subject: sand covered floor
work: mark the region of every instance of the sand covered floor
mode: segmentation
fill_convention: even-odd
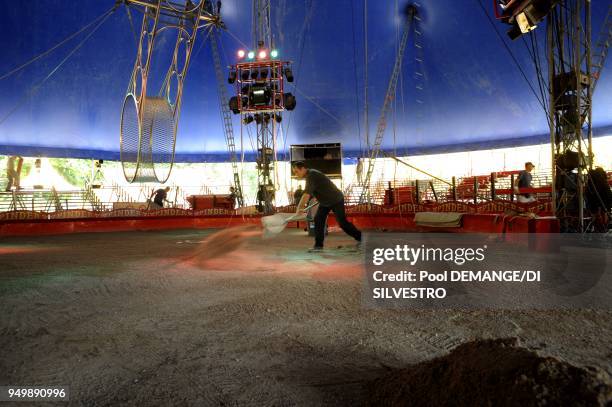
[[[347,248],[355,244],[344,234],[332,232],[327,241],[328,250],[321,253],[307,253],[313,240],[294,228],[271,240],[252,238],[239,250],[207,262],[192,254],[211,231],[194,231],[107,233],[4,239],[0,241],[0,385],[70,385],[71,405],[103,406],[110,405],[158,406],[191,405],[261,406],[360,405],[367,399],[367,383],[400,369],[446,355],[460,344],[482,338],[517,338],[522,346],[581,368],[591,367],[601,375],[612,374],[612,312],[590,310],[549,312],[368,310],[361,303],[362,256]]]

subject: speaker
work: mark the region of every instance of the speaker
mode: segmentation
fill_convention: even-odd
[[[308,168],[316,169],[329,176],[339,178],[342,176],[342,152],[340,143],[326,143],[322,144],[291,145],[291,163],[300,161],[304,162]]]

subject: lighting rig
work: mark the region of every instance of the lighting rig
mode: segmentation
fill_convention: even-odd
[[[553,213],[560,219],[562,231],[581,232],[601,229],[608,230],[605,218],[597,215],[610,211],[602,199],[589,199],[589,195],[602,196],[604,193],[590,193],[597,188],[595,180],[597,171],[593,166],[592,125],[592,96],[603,68],[612,36],[611,24],[612,4],[609,8],[598,40],[592,47],[591,28],[591,0],[496,0],[495,12],[498,19],[512,26],[508,34],[513,40],[536,28],[536,24],[546,18],[546,53],[548,65],[548,79],[539,73],[538,80],[543,89],[548,90],[548,101],[543,100],[548,114],[551,141]]]
[[[294,95],[285,91],[284,82],[293,82],[294,78],[291,68],[291,62],[278,59],[280,53],[275,49],[266,49],[261,42],[257,50],[238,50],[236,54],[239,62],[229,68],[228,84],[235,84],[236,90],[236,96],[231,97],[228,103],[231,111],[235,114],[241,114],[241,125],[248,125],[254,122],[257,129],[258,146],[257,159],[258,181],[257,204],[259,210],[268,213],[272,212],[275,189],[272,175],[274,160],[275,139],[278,125],[282,120],[282,111],[292,111],[296,106],[296,99]]]

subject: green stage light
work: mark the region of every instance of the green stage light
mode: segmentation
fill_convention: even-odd
[[[278,51],[276,50],[272,50],[270,53],[271,58],[276,58],[278,55]]]
[[[254,59],[255,55],[255,52],[253,51],[249,51],[247,55],[247,58],[251,60]]]

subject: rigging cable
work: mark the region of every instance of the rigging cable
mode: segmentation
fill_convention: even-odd
[[[84,39],[79,43],[77,45],[42,81],[30,88],[27,94],[21,99],[17,103],[7,114],[0,119],[0,125],[1,125],[26,102],[36,94],[40,89],[59,69],[70,57],[84,45],[87,41],[102,25],[116,9],[116,7],[112,7],[114,8],[107,12],[105,16]]]
[[[393,108],[393,123],[392,127],[393,133],[393,152],[394,156],[397,156],[397,136],[396,132],[397,124],[397,89],[396,91],[396,95],[394,95]],[[395,59],[399,58],[398,57],[399,51],[399,39],[400,25],[396,21],[395,52],[396,52]],[[394,185],[397,175],[397,171],[398,163],[394,161],[393,180]],[[399,9],[398,0],[395,0],[395,14],[399,16]],[[400,91],[402,84],[400,81]]]
[[[361,136],[360,112],[358,92],[358,85],[357,66],[356,37],[355,33],[354,10],[354,0],[349,0],[351,7],[351,19],[353,46],[353,56],[355,92],[355,105],[357,117],[357,126],[358,132],[359,150],[362,155],[363,153],[363,149]]]
[[[129,6],[128,7],[126,3],[126,14],[127,14],[131,29],[137,47],[139,46],[139,42],[138,37],[136,33],[135,27],[133,22],[131,12]]]
[[[300,45],[300,50],[297,68],[295,71],[295,79],[293,84],[294,92],[298,81],[301,76],[300,75],[304,52],[306,39],[306,30],[310,28],[310,21],[312,18],[314,8],[313,5],[313,1],[311,1],[309,11],[305,16],[298,42]],[[290,124],[291,124],[293,116],[293,112],[290,112],[286,127],[283,130],[283,135],[284,139],[283,144],[284,158],[286,158],[287,151],[286,149],[286,145],[288,137]]]
[[[530,38],[531,45],[530,47],[523,36],[523,41],[532,59],[536,72],[538,81],[538,85],[541,97],[544,104],[547,112],[548,112],[548,103],[545,92],[550,90],[546,82],[542,73],[541,62],[539,54],[539,50],[537,46],[537,38],[535,38],[535,31],[532,31]],[[548,114],[547,117],[548,120]]]
[[[343,124],[340,120],[340,119],[324,108],[311,97],[307,95],[299,89],[300,88],[295,87],[296,92],[303,96],[304,97],[316,107],[323,112],[333,119],[341,125],[343,125]]]
[[[78,35],[93,25],[99,20],[103,18],[114,11],[118,7],[114,5],[114,7],[97,17],[89,23],[74,33],[70,35],[52,47],[19,66],[1,76],[0,77],[0,81],[23,69],[39,59],[47,55],[64,44]]]
[[[364,62],[364,102],[365,140],[366,148],[370,151],[369,136],[368,105],[368,49],[367,42],[368,38],[367,11],[367,0],[364,0]]]
[[[231,36],[244,47],[245,47],[247,50],[251,48],[247,45],[235,35],[228,29],[226,28],[223,30],[228,33]]]

